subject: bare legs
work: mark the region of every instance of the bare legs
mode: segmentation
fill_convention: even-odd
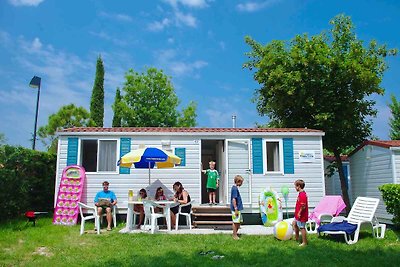
[[[300,246],[306,246],[308,244],[307,237],[307,233],[305,228],[301,228],[301,230],[297,225],[296,220],[293,220],[293,221],[292,225],[295,232],[295,240],[298,241],[299,241],[299,232],[301,232],[302,238],[302,244],[301,242]]]
[[[239,237],[237,233],[238,233],[238,229],[240,228],[240,223],[232,223],[233,235],[233,239],[238,240],[239,238]]]
[[[176,216],[171,210],[170,214],[171,220],[171,229],[174,229],[175,227]]]
[[[139,204],[136,205],[134,205],[134,211],[138,213],[139,213],[139,221],[136,227],[137,227],[138,230],[143,222],[144,216],[144,212],[143,205]]]
[[[209,204],[216,204],[216,193],[214,192],[209,192]]]
[[[112,207],[107,207],[106,210],[107,227],[107,230],[111,230],[112,215],[111,208]],[[98,207],[97,210],[98,216],[101,218],[103,212],[103,208],[102,207]]]

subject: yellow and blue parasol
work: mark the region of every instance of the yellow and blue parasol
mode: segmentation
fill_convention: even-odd
[[[140,148],[129,152],[123,156],[121,158],[118,162],[119,167],[126,167],[131,168],[133,164],[135,168],[149,168],[149,185],[150,183],[150,169],[155,168],[172,168],[176,165],[181,164],[181,158],[180,158],[172,153],[158,148],[152,147],[145,148]]]

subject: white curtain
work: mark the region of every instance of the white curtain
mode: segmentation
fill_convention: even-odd
[[[115,140],[100,140],[99,147],[99,171],[115,171],[116,169],[116,163],[117,159],[116,155],[117,145],[117,141]]]
[[[267,171],[280,171],[279,162],[279,142],[267,142]]]

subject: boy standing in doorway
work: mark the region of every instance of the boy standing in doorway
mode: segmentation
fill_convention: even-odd
[[[216,191],[219,185],[219,174],[215,167],[216,164],[215,161],[210,161],[209,164],[209,169],[201,171],[207,175],[207,184],[206,186],[209,197],[209,205],[216,205]]]

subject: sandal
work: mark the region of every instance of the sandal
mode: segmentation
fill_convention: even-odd
[[[111,231],[112,229],[109,227],[107,227],[107,231]]]

